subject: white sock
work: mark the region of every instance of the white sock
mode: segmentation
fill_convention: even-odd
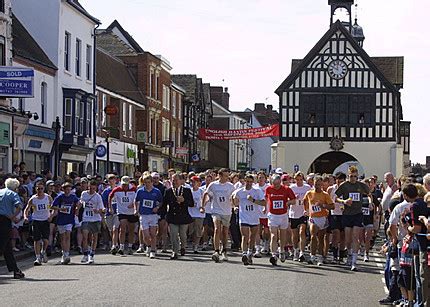
[[[120,249],[123,250],[124,250],[124,244],[120,244]]]

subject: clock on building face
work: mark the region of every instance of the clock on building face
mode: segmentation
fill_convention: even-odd
[[[338,80],[343,79],[346,75],[348,71],[348,69],[346,63],[341,60],[335,60],[330,63],[328,68],[328,72],[331,78]]]

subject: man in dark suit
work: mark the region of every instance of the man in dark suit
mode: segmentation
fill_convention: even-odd
[[[182,174],[175,174],[172,178],[173,184],[172,188],[167,189],[165,193],[163,206],[167,206],[167,214],[166,218],[169,225],[173,253],[170,258],[174,260],[178,258],[178,254],[180,249],[181,256],[185,255],[185,249],[187,241],[187,233],[188,225],[193,221],[188,211],[188,207],[193,207],[194,203],[192,193],[190,189],[182,185],[185,179]],[[179,249],[179,240],[180,238],[181,248]]]

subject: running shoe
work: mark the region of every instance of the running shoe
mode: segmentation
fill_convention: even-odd
[[[17,279],[21,279],[25,277],[25,274],[21,271],[19,270],[14,272],[14,277],[12,278]]]
[[[272,255],[269,260],[270,262],[273,266],[277,266],[277,259],[276,255]]]
[[[222,252],[220,260],[223,261],[228,261],[229,260],[227,254],[227,252]]]
[[[316,257],[311,255],[310,259],[308,260],[308,264],[312,265],[316,264]]]
[[[113,246],[110,251],[110,252],[112,255],[116,255],[118,251],[116,247],[114,246]]]
[[[305,262],[306,259],[305,258],[304,254],[301,253],[298,260],[300,261],[298,262]]]
[[[285,252],[281,252],[283,253],[280,253],[280,260],[283,264],[286,260],[287,256]]]
[[[367,254],[365,255],[363,260],[365,261],[363,262],[369,262],[369,257]]]
[[[40,258],[36,258],[36,260],[34,262],[34,266],[41,266],[42,264],[41,259]]]
[[[86,263],[90,264],[93,264],[94,262],[94,256],[90,256],[92,255],[88,256],[88,262]]]
[[[249,265],[248,257],[245,253],[242,257],[242,261],[245,266]]]
[[[218,252],[214,252],[212,256],[212,260],[217,263],[220,261],[220,256]]]
[[[124,254],[124,250],[120,248],[117,252],[119,255],[123,256]]]
[[[150,259],[154,259],[156,255],[154,251],[151,251],[149,257]]]
[[[260,251],[256,251],[254,254],[254,257],[257,258],[262,258],[262,255]]]
[[[136,250],[136,254],[143,254],[144,253],[144,249],[141,247],[140,247]]]
[[[48,258],[46,254],[47,253],[41,253],[41,259],[43,263],[47,263],[48,262]]]
[[[248,261],[249,265],[252,265],[253,263],[253,259],[251,258],[253,258],[252,254],[249,254],[248,257]]]
[[[86,255],[84,255],[81,260],[81,263],[88,263],[89,257]]]

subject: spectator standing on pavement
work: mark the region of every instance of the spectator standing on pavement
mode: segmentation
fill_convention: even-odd
[[[8,178],[5,182],[5,188],[0,190],[0,250],[3,254],[9,271],[14,273],[14,279],[20,279],[25,277],[25,276],[18,267],[12,251],[11,240],[11,222],[15,221],[17,215],[21,212],[22,204],[20,199],[16,191],[19,186],[19,180],[12,178]]]
[[[395,182],[395,180],[394,176],[391,172],[388,172],[384,175],[384,179],[387,185],[385,188],[382,198],[381,203],[385,219],[384,228],[384,230],[385,234],[388,228],[389,224],[388,220],[390,215],[389,211],[389,207],[391,199],[394,193],[398,188]]]
[[[427,232],[427,226],[420,220],[420,216],[429,217],[429,209],[423,199],[424,195],[422,187],[411,184],[407,184],[402,190],[405,200],[412,204],[411,211],[411,224],[408,228],[408,231],[414,234],[414,238],[419,246],[419,255],[414,255],[414,265],[416,281],[416,306],[427,306],[429,291],[428,282],[429,284],[429,273],[427,249],[428,245],[428,241],[426,236]]]

